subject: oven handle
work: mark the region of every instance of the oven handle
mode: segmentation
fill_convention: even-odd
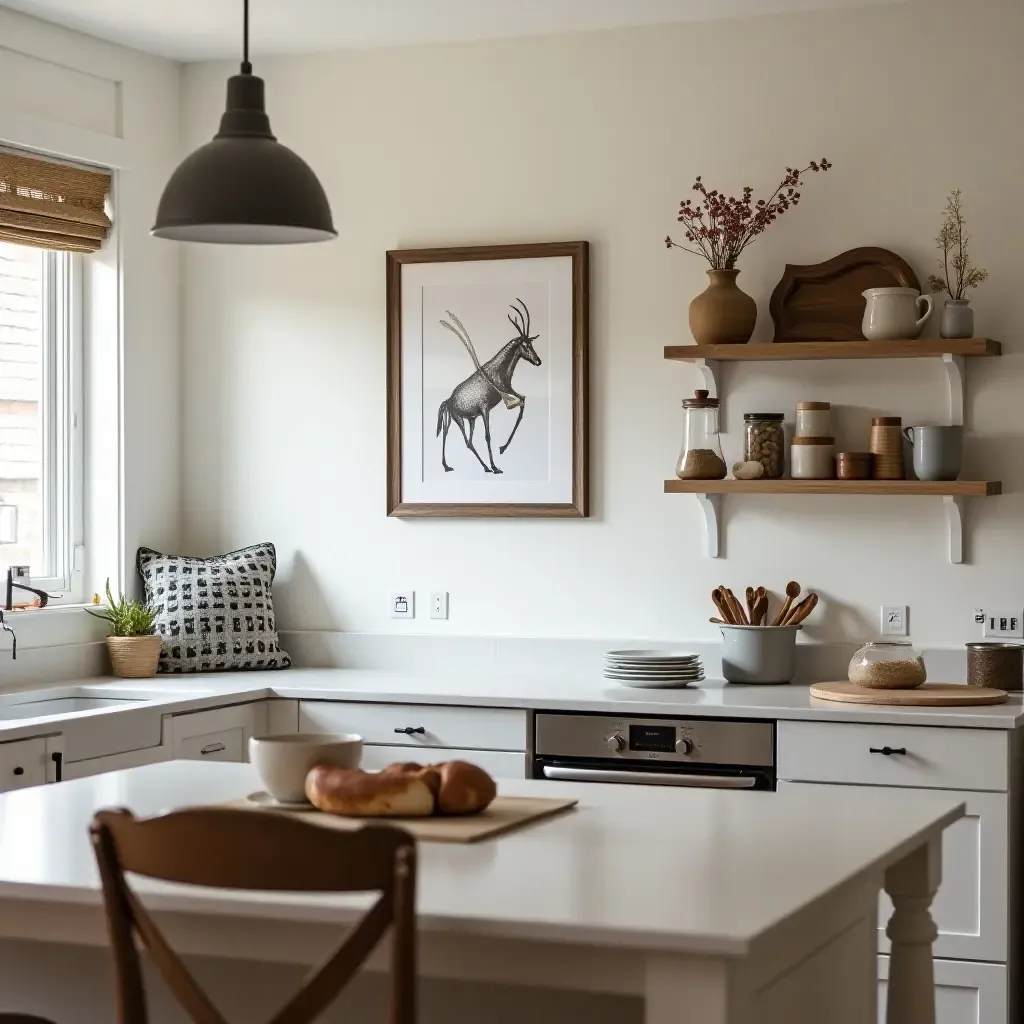
[[[693,773],[677,774],[636,771],[608,770],[560,767],[545,765],[542,773],[546,779],[569,781],[626,783],[630,784],[729,789],[749,789],[756,787],[757,779],[749,776],[725,776]]]

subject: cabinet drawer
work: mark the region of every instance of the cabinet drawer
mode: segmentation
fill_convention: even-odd
[[[173,749],[173,757],[177,759],[191,759],[209,761],[243,762],[247,760],[247,741],[246,730],[240,727],[182,738],[177,741]]]
[[[966,802],[966,815],[943,832],[941,879],[931,910],[939,932],[934,948],[935,956],[954,959],[1004,961],[1008,958],[1009,905],[1008,846],[1009,797],[1004,794],[959,792],[948,794]],[[892,914],[892,903],[883,891],[879,903],[879,952],[888,952],[890,944],[884,930]],[[834,789],[838,793],[849,787],[782,782],[779,791],[811,787]],[[899,790],[912,801],[917,789]]]
[[[422,759],[432,763],[451,760],[465,760],[477,765],[497,779],[521,779],[526,777],[526,759],[523,753],[515,752],[444,748],[430,748]],[[406,746],[382,745],[365,746],[360,767],[367,771],[379,770],[394,762],[407,761],[416,754]]]
[[[32,739],[0,744],[0,792],[9,791],[47,783],[47,746],[45,738]]]
[[[980,730],[955,728],[783,721],[778,723],[778,777],[786,780],[944,789],[1006,791],[1008,787],[1009,734],[1001,730]]]
[[[527,736],[527,712],[513,709],[476,708],[431,705],[375,704],[315,701],[301,701],[299,712],[299,732],[345,732],[360,734],[367,744],[384,744],[396,746],[525,751]]]
[[[140,750],[114,754],[72,762],[65,765],[63,771],[63,782],[165,761],[170,757],[168,748],[163,745]]]
[[[936,959],[934,963],[936,1024],[1008,1024],[1008,979],[1007,968],[1000,964],[976,963]],[[889,956],[878,956],[878,1024],[885,1024]]]

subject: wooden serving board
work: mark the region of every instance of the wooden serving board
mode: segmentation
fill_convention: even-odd
[[[876,287],[909,287],[920,291],[920,284],[912,268],[897,254],[879,247],[862,247],[842,253],[820,264],[808,265],[786,265],[784,274],[772,294],[769,307],[774,324],[776,342],[850,341],[863,340],[862,320],[865,307],[864,290]]]
[[[353,831],[366,825],[384,823],[403,828],[419,840],[458,843],[471,843],[510,831],[569,809],[577,804],[577,799],[531,798],[498,795],[486,810],[476,815],[465,816],[409,817],[346,817],[324,813],[313,808],[305,809],[278,808],[256,803],[248,798],[228,802],[222,806],[260,813],[288,815],[322,827],[343,831]]]
[[[884,705],[923,706],[960,706],[1001,704],[1007,701],[1007,693],[1001,690],[986,687],[939,683],[925,684],[917,688],[897,690],[875,689],[848,682],[827,682],[810,685],[810,692],[812,696],[831,701]]]

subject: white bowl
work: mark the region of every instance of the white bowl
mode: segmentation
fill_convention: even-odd
[[[305,803],[305,779],[311,768],[320,764],[329,764],[349,768],[358,768],[362,754],[363,738],[354,734],[299,733],[254,737],[249,740],[249,757],[265,789],[277,801],[283,803]]]

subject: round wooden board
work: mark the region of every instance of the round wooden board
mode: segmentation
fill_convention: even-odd
[[[993,688],[955,684],[937,683],[925,684],[914,689],[894,690],[874,689],[848,682],[827,682],[811,684],[810,691],[812,696],[831,701],[885,705],[924,706],[950,706],[991,705],[1007,702],[1007,692]]]

